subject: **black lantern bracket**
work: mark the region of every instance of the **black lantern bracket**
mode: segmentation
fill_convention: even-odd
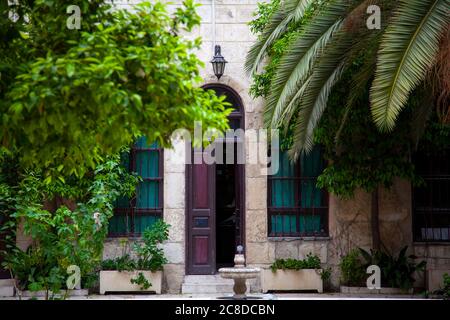
[[[221,49],[220,45],[215,45],[215,52],[212,60],[211,61],[214,73],[218,80],[220,80],[221,76],[224,74],[225,66],[227,62],[221,54]]]

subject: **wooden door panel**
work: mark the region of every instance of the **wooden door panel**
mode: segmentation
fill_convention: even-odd
[[[200,164],[191,164],[186,166],[187,178],[187,226],[188,230],[187,235],[187,274],[214,274],[216,271],[215,258],[215,165],[209,165],[202,163]],[[199,159],[200,157],[194,153],[192,159]]]

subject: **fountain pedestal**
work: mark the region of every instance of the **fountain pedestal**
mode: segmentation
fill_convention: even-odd
[[[234,279],[234,285],[233,289],[234,293],[233,298],[236,299],[245,299],[247,290],[246,281],[248,279],[257,278],[260,274],[261,270],[258,268],[250,268],[245,266],[245,256],[241,253],[243,249],[241,246],[238,246],[238,254],[236,254],[234,260],[235,266],[231,268],[223,268],[219,269],[219,273],[223,278]]]
[[[234,298],[239,299],[245,298],[247,289],[246,283],[246,279],[235,279],[234,282],[233,290],[234,292]]]

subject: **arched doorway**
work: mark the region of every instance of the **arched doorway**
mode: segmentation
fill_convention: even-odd
[[[245,155],[243,131],[245,127],[244,118],[244,109],[240,96],[231,88],[221,84],[208,84],[202,88],[214,90],[218,96],[225,96],[225,101],[229,102],[234,111],[229,115],[230,128],[236,131],[226,133],[225,139],[217,139],[215,143],[216,150],[222,149],[223,155],[223,161],[211,164],[188,164],[186,168],[186,188],[187,192],[186,223],[187,230],[186,245],[187,258],[186,269],[187,274],[215,274],[220,267],[233,266],[233,260],[237,245],[244,245],[244,197],[245,175],[243,158],[237,156]],[[192,150],[192,160],[199,156],[195,154],[204,151]],[[241,129],[240,133],[236,129]]]

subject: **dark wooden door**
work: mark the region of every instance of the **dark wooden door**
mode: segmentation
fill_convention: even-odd
[[[187,170],[187,225],[188,230],[187,235],[187,274],[215,274],[216,270],[215,223],[215,164],[209,164],[194,162],[195,159],[203,159],[201,150],[195,149],[192,153],[193,164],[188,164],[186,168]]]

